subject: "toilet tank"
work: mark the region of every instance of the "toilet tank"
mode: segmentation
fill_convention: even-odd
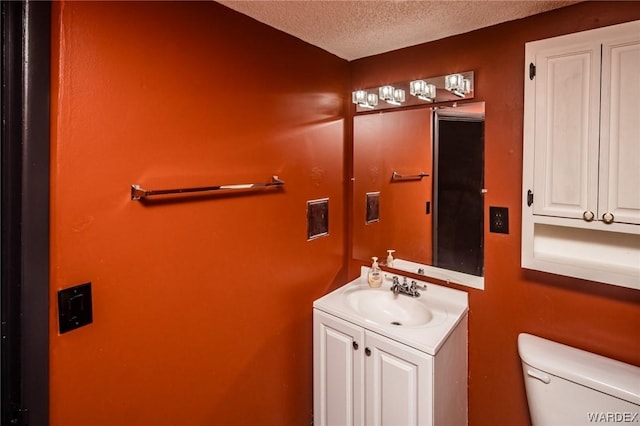
[[[523,372],[529,410],[533,426],[559,426],[640,423],[640,368],[528,334],[523,333],[518,336],[518,349],[522,362]]]

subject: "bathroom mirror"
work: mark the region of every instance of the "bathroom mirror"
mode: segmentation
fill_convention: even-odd
[[[353,257],[369,263],[372,256],[378,256],[384,265],[389,249],[395,250],[393,267],[405,271],[424,274],[448,281],[483,289],[484,159],[484,102],[474,102],[422,108],[388,110],[384,112],[356,115],[354,119]],[[371,194],[376,194],[375,212],[378,217],[371,221]]]

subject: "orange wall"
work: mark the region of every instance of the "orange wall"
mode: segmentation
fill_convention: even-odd
[[[55,2],[53,6],[52,135],[51,301],[58,290],[91,280],[93,286],[94,324],[59,336],[56,305],[52,303],[50,355],[51,426],[128,425],[308,425],[312,417],[312,301],[346,279],[344,193],[345,102],[348,91],[348,62],[211,2]],[[284,191],[248,196],[216,198],[198,197],[180,202],[143,204],[129,199],[129,185],[137,183],[148,189],[267,181],[274,173],[287,182]],[[329,197],[329,236],[306,242],[306,200]]]
[[[523,104],[524,42],[632,20],[640,19],[640,8],[636,2],[585,2],[577,5],[529,18],[422,45],[356,61],[351,64],[353,89],[468,70],[475,70],[477,100],[486,101],[486,179],[485,217],[488,217],[488,205],[505,206],[510,209],[510,235],[485,233],[485,291],[470,290],[469,350],[470,362],[470,426],[525,425],[529,423],[526,401],[516,343],[518,332],[529,332],[640,366],[640,291],[541,273],[527,272],[520,268]]]
[[[640,18],[640,11],[634,2],[588,2],[550,13],[411,48],[348,63],[212,2],[55,2],[53,7],[51,301],[58,290],[87,281],[93,281],[94,324],[59,336],[55,304],[51,310],[51,425],[307,425],[311,418],[311,301],[354,276],[345,272],[351,240],[346,224],[352,211],[349,186],[351,130],[344,105],[351,89],[469,69],[476,71],[477,99],[486,101],[486,204],[510,207],[511,235],[485,234],[486,290],[470,290],[470,413],[472,426],[529,423],[516,346],[517,333],[526,331],[640,365],[640,292],[541,273],[525,272],[519,267],[524,42]],[[145,204],[128,200],[132,182],[151,188],[263,181],[275,173],[287,182],[285,191],[253,196],[193,199],[183,202]],[[330,197],[330,236],[306,242],[305,201]]]

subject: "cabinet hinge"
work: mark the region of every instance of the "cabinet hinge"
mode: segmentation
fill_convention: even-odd
[[[528,190],[527,195],[527,205],[530,207],[533,203],[533,197],[534,195],[532,191],[530,190]]]
[[[529,68],[529,76],[530,80],[533,80],[536,74],[536,66],[532,63],[530,63]]]
[[[25,408],[17,408],[17,407],[12,410],[11,415],[10,426],[29,426],[29,410]]]

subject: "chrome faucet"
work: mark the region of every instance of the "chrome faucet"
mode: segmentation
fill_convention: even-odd
[[[397,276],[393,276],[392,281],[392,285],[390,289],[394,294],[395,295],[397,295],[398,294],[400,290],[400,286],[399,279]]]
[[[395,295],[400,294],[404,294],[413,297],[419,297],[420,295],[417,289],[418,285],[416,281],[414,280],[411,281],[411,284],[408,284],[408,281],[406,277],[403,277],[403,282],[401,285],[397,276],[393,276],[391,290]]]

